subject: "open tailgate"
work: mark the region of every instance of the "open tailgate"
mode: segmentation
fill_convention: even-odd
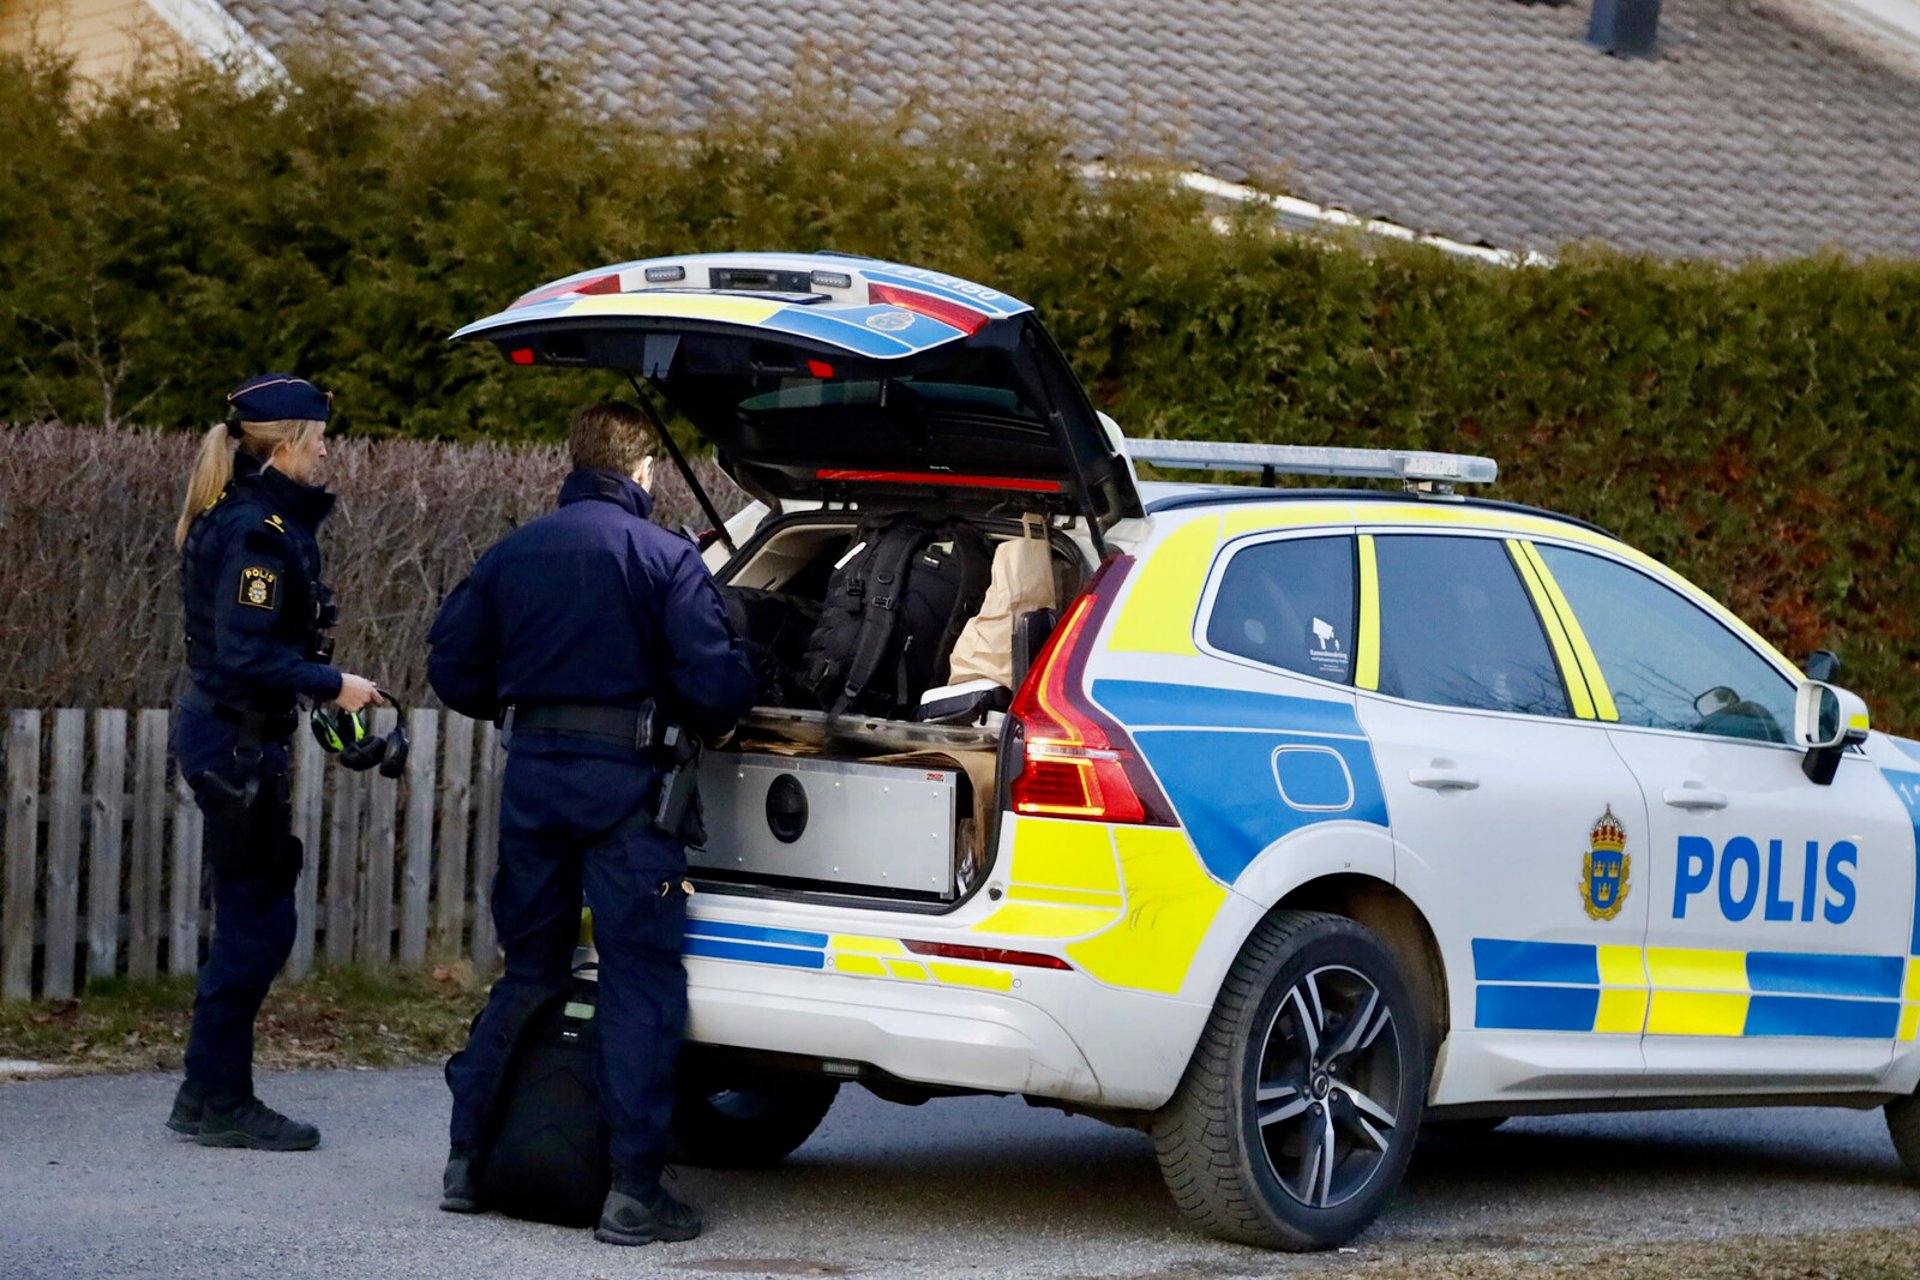
[[[515,364],[618,368],[648,381],[713,443],[723,463],[749,487],[783,499],[836,500],[951,494],[957,490],[1013,491],[1029,506],[1088,516],[1102,527],[1141,511],[1128,462],[1030,306],[977,284],[918,268],[831,254],[715,254],[635,261],[577,274],[532,291],[504,311],[468,325],[453,338],[490,340]]]

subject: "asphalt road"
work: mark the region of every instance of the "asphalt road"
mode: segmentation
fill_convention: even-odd
[[[315,1153],[279,1154],[200,1149],[161,1127],[175,1082],[160,1076],[72,1078],[0,1084],[0,1278],[22,1280],[133,1276],[200,1280],[484,1277],[595,1280],[630,1276],[817,1275],[964,1277],[1242,1277],[1325,1270],[1325,1259],[1277,1257],[1193,1234],[1164,1197],[1146,1138],[1004,1099],[945,1100],[910,1110],[848,1088],[820,1131],[785,1167],[752,1174],[683,1170],[676,1189],[706,1211],[708,1233],[694,1242],[624,1250],[594,1244],[587,1232],[436,1212],[447,1102],[436,1070],[265,1074],[260,1084],[269,1102],[321,1125],[326,1139]],[[1360,1258],[1406,1258],[1434,1249],[1550,1250],[1568,1244],[1810,1231],[1842,1226],[1920,1223],[1920,1192],[1904,1184],[1878,1112],[1796,1109],[1686,1112],[1517,1120],[1496,1134],[1423,1145],[1397,1202],[1356,1245]]]

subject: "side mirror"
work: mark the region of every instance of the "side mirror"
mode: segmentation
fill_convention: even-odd
[[[1800,685],[1796,696],[1794,737],[1797,744],[1808,749],[1802,768],[1809,779],[1818,785],[1830,785],[1846,747],[1866,741],[1870,722],[1865,702],[1850,692],[1811,678]]]
[[[1728,686],[1715,686],[1696,697],[1693,704],[1698,714],[1704,719],[1731,707],[1740,701],[1738,694]]]
[[[1806,679],[1826,684],[1837,684],[1841,678],[1842,664],[1838,656],[1831,651],[1822,649],[1811,652],[1804,665]]]

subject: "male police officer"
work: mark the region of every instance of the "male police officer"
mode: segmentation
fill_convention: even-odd
[[[691,543],[649,522],[656,431],[636,407],[612,402],[580,410],[569,424],[573,471],[560,490],[559,509],[522,527],[488,550],[445,602],[430,634],[430,682],[449,707],[476,718],[499,718],[507,729],[508,755],[501,801],[499,863],[491,902],[506,965],[464,1049],[447,1064],[453,1104],[443,1210],[479,1211],[483,1131],[514,1031],[533,994],[564,984],[576,941],[583,885],[599,951],[600,1090],[615,1174],[595,1238],[615,1245],[690,1239],[700,1232],[700,1217],[658,1185],[671,1112],[674,1063],[687,1012],[681,957],[686,908],[685,855],[680,833],[655,822],[666,766],[658,746],[668,724],[710,740],[725,734],[751,703],[755,677],[730,626],[721,596]]]

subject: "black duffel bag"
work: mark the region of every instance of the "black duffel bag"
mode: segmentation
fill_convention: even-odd
[[[599,1032],[594,1013],[597,982],[577,976],[566,986],[546,994],[524,1021],[514,1041],[491,1116],[481,1168],[481,1192],[485,1207],[510,1216],[568,1226],[595,1226],[611,1183],[609,1133],[602,1115],[596,1077]]]
[[[721,592],[731,622],[755,671],[758,684],[755,705],[786,707],[813,705],[801,679],[807,645],[821,614],[821,604],[803,597],[754,588],[723,586]]]

